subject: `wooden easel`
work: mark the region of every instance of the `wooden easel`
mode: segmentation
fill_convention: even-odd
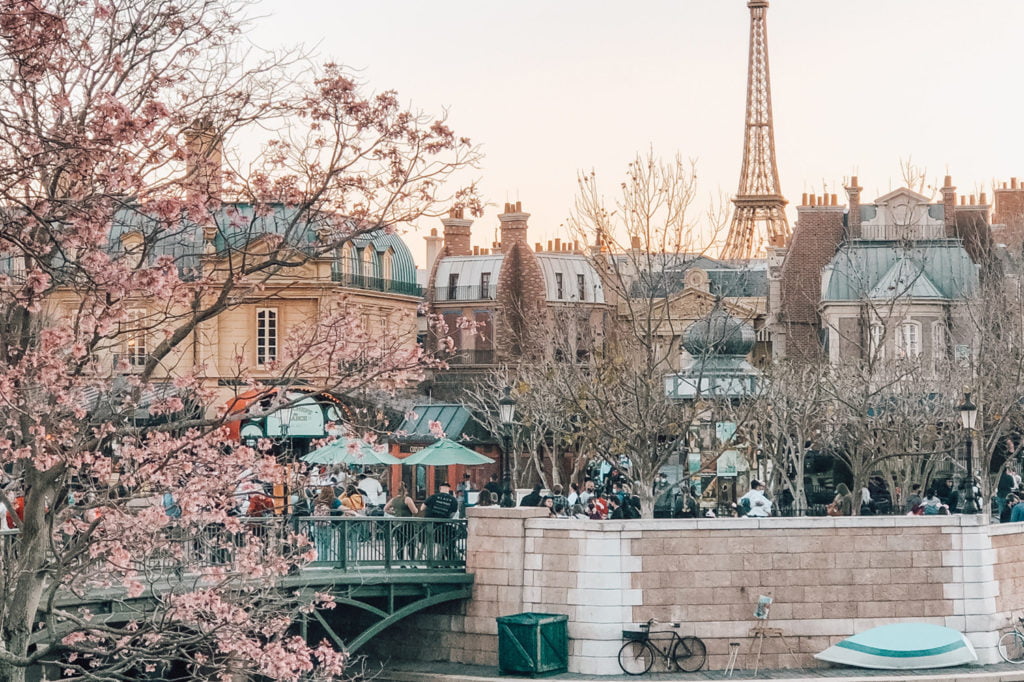
[[[759,668],[760,659],[765,639],[772,637],[776,637],[780,639],[795,663],[798,663],[795,654],[785,637],[781,628],[768,627],[764,622],[751,629],[750,634],[755,639],[752,648],[756,642],[757,650],[755,661],[754,674],[756,675]]]

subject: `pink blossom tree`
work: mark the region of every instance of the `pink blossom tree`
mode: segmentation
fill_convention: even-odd
[[[372,93],[337,64],[314,69],[302,54],[262,55],[242,45],[244,3],[228,0],[96,0],[0,0],[0,220],[0,454],[2,519],[14,529],[0,534],[0,680],[23,680],[29,667],[46,662],[71,679],[128,679],[175,668],[193,679],[262,675],[275,679],[330,678],[344,670],[344,655],[325,644],[307,644],[292,628],[303,610],[329,604],[329,597],[293,594],[279,589],[279,579],[314,552],[303,538],[231,515],[238,483],[253,475],[266,482],[281,481],[286,469],[265,449],[240,446],[227,437],[227,424],[240,415],[215,408],[218,384],[227,376],[267,411],[286,407],[290,392],[270,387],[302,384],[309,391],[393,390],[416,378],[429,359],[400,332],[371,333],[358,307],[340,295],[285,331],[254,373],[251,352],[211,368],[197,350],[233,311],[284,295],[364,234],[380,234],[454,204],[477,208],[472,188],[446,193],[449,176],[476,161],[476,149],[439,120],[402,107],[395,92]],[[114,603],[116,615],[91,613],[83,599]]]

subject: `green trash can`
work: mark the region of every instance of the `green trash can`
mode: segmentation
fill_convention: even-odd
[[[499,666],[500,673],[514,673],[535,676],[566,672],[568,665],[568,649],[567,616],[563,614],[527,613],[497,617]]]

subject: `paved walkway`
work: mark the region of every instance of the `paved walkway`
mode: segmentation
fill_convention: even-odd
[[[849,682],[1024,682],[1024,665],[1004,664],[983,666],[965,666],[919,671],[873,671],[851,668],[792,669],[786,670],[762,670],[754,677],[751,671],[737,670],[730,679],[721,671],[690,673],[664,673],[654,672],[641,676],[592,676],[570,673],[547,676],[536,679],[599,682],[651,680],[655,681],[674,680],[682,681],[715,680],[773,680],[777,682],[819,682],[824,679],[840,679]],[[389,663],[376,679],[382,682],[496,682],[526,682],[534,678],[498,674],[496,667],[474,666],[441,662],[443,663]]]

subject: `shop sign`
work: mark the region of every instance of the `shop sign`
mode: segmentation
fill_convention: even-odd
[[[287,425],[287,437],[325,437],[325,422],[323,408],[311,397],[307,397],[300,400],[290,407],[278,411],[266,417],[267,435],[273,437],[280,437],[286,435],[284,425]]]

